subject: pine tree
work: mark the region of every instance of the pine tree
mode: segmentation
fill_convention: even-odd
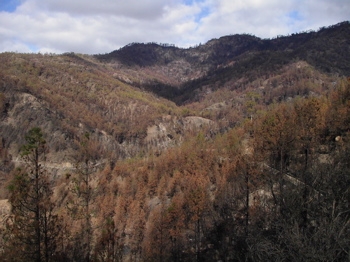
[[[9,201],[12,207],[11,215],[7,224],[7,240],[5,250],[5,256],[7,252],[13,259],[21,261],[34,261],[38,262],[45,261],[53,261],[56,251],[56,241],[59,236],[59,230],[58,217],[53,213],[54,205],[51,200],[52,192],[49,181],[47,172],[40,163],[43,159],[46,141],[40,128],[36,127],[29,131],[25,138],[27,142],[21,149],[21,154],[26,164],[23,169],[17,169],[13,180],[9,187],[10,193]]]

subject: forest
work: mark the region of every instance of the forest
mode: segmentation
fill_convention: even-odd
[[[121,49],[121,63],[112,54],[103,58],[77,54],[52,55],[0,53],[0,124],[0,261],[85,261],[90,262],[143,261],[328,261],[350,261],[350,78],[346,77],[347,68],[340,62],[338,67],[329,60],[324,65],[335,67],[330,71],[310,61],[316,56],[308,55],[309,61],[301,58],[289,62],[290,52],[265,50],[267,44],[258,52],[245,53],[257,39],[251,36],[221,38],[241,44],[241,49],[226,56],[220,54],[212,65],[206,66],[186,55],[175,47],[167,45],[156,47],[152,61],[133,61],[123,64],[134,44]],[[318,35],[340,30],[337,39],[350,29],[347,23],[305,34],[291,36],[290,40],[304,37],[316,44]],[[175,54],[169,61],[157,61],[168,49]],[[136,44],[136,53],[143,53],[142,48],[157,45],[153,43],[149,46]],[[206,45],[192,48],[191,52],[204,52]],[[270,40],[282,42],[281,50],[287,39]],[[172,96],[161,88],[175,91]],[[264,63],[264,57],[271,57],[270,63]]]
[[[39,127],[31,129],[26,137],[27,144],[22,146],[22,156],[26,165],[13,171],[13,179],[9,186],[12,209],[11,216],[7,219],[1,261],[67,261],[121,261],[125,255],[132,261],[347,261],[349,257],[349,167],[350,82],[345,80],[337,88],[326,96],[305,99],[273,106],[254,120],[212,139],[208,139],[205,133],[195,134],[179,147],[170,149],[159,156],[151,156],[108,164],[100,171],[96,165],[96,143],[86,134],[79,142],[79,152],[75,172],[68,174],[58,182],[55,194],[49,180],[49,173],[39,164],[45,152],[45,138]]]

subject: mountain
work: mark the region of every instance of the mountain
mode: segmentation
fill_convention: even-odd
[[[82,251],[95,261],[247,261],[305,260],[316,261],[342,261],[347,256],[348,208],[347,198],[348,188],[350,111],[349,100],[350,22],[344,22],[317,30],[265,39],[246,34],[225,36],[191,48],[179,48],[171,44],[133,43],[111,53],[95,55],[67,53],[61,55],[0,53],[0,217],[7,218],[13,196],[6,188],[14,188],[14,177],[22,177],[29,164],[21,154],[29,130],[39,126],[46,139],[46,151],[40,165],[50,176],[48,184],[52,185],[55,214],[60,215],[66,229],[59,245],[61,254],[52,261],[78,261]],[[79,200],[78,192],[89,196],[81,206],[93,209],[86,217],[92,242],[85,242],[84,222],[67,207]],[[0,250],[0,259],[6,260],[13,252]],[[88,179],[79,181],[79,174],[85,174]],[[330,234],[337,240],[328,243]]]
[[[32,126],[42,126],[47,134],[50,134],[50,151],[54,162],[69,158],[75,148],[74,143],[84,132],[91,132],[101,144],[103,152],[117,152],[115,157],[130,157],[155,148],[165,148],[178,143],[186,132],[186,116],[197,116],[199,122],[204,122],[200,117],[209,118],[221,130],[226,130],[240,123],[247,116],[247,103],[252,100],[251,92],[255,93],[254,103],[262,108],[274,102],[312,94],[321,94],[330,89],[341,76],[350,75],[349,56],[350,26],[348,22],[343,22],[336,25],[322,28],[318,31],[305,32],[271,39],[262,39],[249,35],[233,35],[211,40],[205,44],[190,48],[184,49],[167,44],[144,43],[134,43],[107,54],[94,56],[70,53],[55,55],[4,53],[0,55],[1,103],[1,127],[2,147],[7,149],[13,161],[17,158],[19,147],[23,142],[25,132]],[[164,125],[165,131],[161,131],[160,125]]]
[[[254,78],[265,77],[269,72],[278,70],[292,62],[303,61],[323,73],[330,73],[344,75],[350,75],[349,56],[349,22],[344,22],[333,26],[322,28],[318,31],[305,32],[288,36],[280,36],[274,39],[262,39],[249,35],[233,35],[211,40],[205,44],[197,47],[186,49],[181,49],[170,45],[144,44],[135,43],[108,54],[95,56],[102,61],[113,62],[128,66],[137,66],[151,69],[155,78],[155,83],[149,83],[145,88],[180,104],[195,100],[193,92],[209,82],[214,87],[220,82],[236,81],[245,77]]]

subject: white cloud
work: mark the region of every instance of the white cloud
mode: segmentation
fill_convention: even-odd
[[[305,27],[302,29],[318,29],[318,27],[330,25],[343,21],[350,20],[350,1],[344,0],[336,0],[332,1],[328,0],[320,0],[316,1],[310,0],[306,0],[299,6],[299,10],[303,18],[301,26]]]
[[[270,0],[129,0],[23,0],[14,13],[0,12],[0,51],[12,51],[27,52],[31,50],[45,52],[62,52],[71,51],[83,53],[103,53],[111,51],[132,42],[153,42],[171,43],[181,46],[187,46],[192,45],[225,35],[239,33],[251,33],[263,38],[310,29],[315,29],[349,19],[350,9],[350,1],[344,0],[292,0],[286,1]]]
[[[101,1],[91,0],[44,0],[46,1],[35,0],[36,6],[42,5],[42,9],[43,8],[50,12],[63,12],[68,13],[72,15],[94,15],[98,14],[130,17],[143,20],[153,20],[157,17],[161,16],[164,5],[167,1],[161,0],[127,0],[129,1],[121,0],[105,0]]]
[[[33,52],[32,48],[29,47],[29,45],[23,42],[13,39],[14,40],[10,40],[0,41],[0,50],[6,51],[9,52],[21,52],[28,53]]]

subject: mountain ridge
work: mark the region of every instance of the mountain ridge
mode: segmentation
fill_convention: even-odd
[[[137,66],[141,68],[150,68],[156,72],[160,72],[159,67],[168,67],[172,69],[160,73],[164,76],[170,78],[175,74],[177,79],[169,83],[165,83],[162,90],[158,92],[160,80],[155,81],[153,90],[151,85],[146,86],[146,89],[180,104],[189,102],[182,101],[181,96],[188,91],[188,86],[195,90],[200,87],[194,87],[192,81],[200,82],[200,86],[209,79],[221,74],[242,75],[255,71],[263,69],[265,74],[270,70],[276,70],[293,61],[305,61],[322,72],[344,75],[350,75],[349,56],[350,36],[349,21],[326,27],[320,28],[319,31],[302,32],[288,36],[281,36],[271,39],[262,39],[249,35],[232,35],[210,40],[205,44],[185,49],[169,45],[161,45],[154,43],[143,44],[135,43],[114,51],[108,54],[94,56],[98,59],[112,63],[116,61],[125,66]],[[186,70],[179,69],[179,67],[186,68]]]
[[[349,21],[345,21],[337,24],[326,27],[322,27],[317,31],[310,30],[305,32],[295,33],[285,36],[279,36],[269,39],[262,39],[253,35],[247,34],[239,34],[223,36],[219,38],[208,40],[205,44],[201,44],[193,47],[185,48],[180,48],[170,44],[158,44],[153,42],[147,43],[131,43],[119,49],[105,54],[93,55],[102,60],[119,60],[123,63],[131,63],[126,65],[151,66],[154,62],[167,64],[172,61],[170,58],[177,59],[176,55],[180,58],[184,57],[186,53],[194,52],[195,56],[211,47],[210,53],[205,56],[214,56],[210,60],[214,60],[214,66],[219,66],[226,59],[230,59],[240,55],[247,51],[290,51],[299,48],[311,40],[319,42],[323,37],[333,37],[329,39],[335,39],[335,37],[343,37],[344,45],[348,44],[349,25]],[[172,55],[164,57],[164,52],[171,51]],[[326,43],[322,43],[324,48],[329,47]],[[204,63],[204,59],[198,61]],[[311,46],[316,43],[310,43]],[[323,46],[318,44],[318,47]]]

